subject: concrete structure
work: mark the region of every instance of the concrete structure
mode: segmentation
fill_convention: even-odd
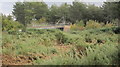
[[[69,31],[70,30],[70,26],[69,25],[65,25],[63,26],[37,26],[29,27],[27,28],[39,29],[59,29],[63,31]]]

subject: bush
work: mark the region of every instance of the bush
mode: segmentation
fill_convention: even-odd
[[[71,30],[84,30],[85,26],[84,28],[85,25],[83,21],[82,20],[80,21],[76,21],[76,23],[75,24],[70,26],[71,28]]]
[[[62,43],[65,43],[66,41],[65,34],[61,32],[60,32],[55,35],[57,39],[57,41],[60,43],[58,44]]]
[[[85,26],[85,24],[82,20],[80,21],[76,21],[76,23],[74,23],[78,26],[83,27]]]
[[[118,45],[106,45],[108,44],[101,46],[96,46],[96,48],[89,48],[91,47],[87,48],[86,53],[87,51],[87,56],[83,56],[81,59],[82,62],[80,62],[81,64],[86,65],[103,65],[116,64],[117,61],[115,61],[119,58],[118,57],[117,53],[118,55],[117,51],[118,53],[118,48],[115,47]]]
[[[39,22],[37,23],[45,23],[46,22],[46,18],[44,17],[43,17],[37,21]]]
[[[2,22],[2,30],[5,31],[16,31],[23,28],[23,25],[16,21],[8,20],[9,19],[4,19]]]
[[[114,26],[113,23],[108,23],[103,27],[110,27]]]
[[[71,25],[70,28],[72,30],[79,30],[79,27],[75,24],[73,25]]]
[[[69,45],[70,44],[76,44],[80,41],[80,37],[76,36],[78,35],[66,33],[60,32],[55,35],[57,39],[58,42],[60,43]]]
[[[119,24],[118,25],[119,21],[118,19],[114,19],[116,20],[112,20],[112,22],[114,26],[118,26]]]
[[[95,21],[91,20],[89,20],[86,25],[86,29],[90,29],[101,28],[103,26],[101,24]]]

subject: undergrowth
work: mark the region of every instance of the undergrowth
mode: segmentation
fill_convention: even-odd
[[[47,58],[49,56],[51,57],[48,59],[42,58],[38,58],[32,62],[37,65],[114,65],[119,64],[119,60],[120,55],[118,43],[119,39],[118,41],[119,28],[115,27],[108,28],[108,27],[106,28],[92,29],[80,31],[75,31],[65,32],[55,29],[57,30],[40,30],[30,29],[26,31],[28,32],[18,32],[14,34],[3,33],[3,38],[2,42],[3,54],[16,56],[23,55],[29,55],[29,53],[40,54],[44,55]],[[66,48],[60,49],[58,49],[57,46],[63,48],[60,46],[64,46]],[[72,47],[67,48],[70,44]],[[56,56],[51,56],[54,55]]]

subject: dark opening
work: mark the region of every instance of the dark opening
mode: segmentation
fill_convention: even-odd
[[[64,30],[64,27],[60,27],[62,28],[56,28],[59,29],[62,31]]]

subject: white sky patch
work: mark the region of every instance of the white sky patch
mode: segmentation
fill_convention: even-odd
[[[0,2],[23,2],[25,0],[0,0]]]
[[[2,4],[0,2],[0,13],[2,13],[2,9],[1,8]]]
[[[40,1],[49,2],[71,2],[75,0],[0,0],[0,2],[25,2],[23,1],[32,2],[42,2]],[[120,1],[120,0],[78,0],[76,1],[85,2],[101,2],[105,1],[112,2],[116,2]]]
[[[71,2],[75,0],[0,0],[0,2],[21,2],[25,1],[30,2],[42,2],[40,1],[49,2]],[[76,1],[83,2],[101,2],[105,1],[112,2],[116,2],[120,1],[120,0],[78,0]]]
[[[42,1],[49,2],[73,2],[75,0],[44,0]],[[106,0],[77,0],[75,1],[82,2],[102,2]]]
[[[25,0],[23,1],[30,2],[43,2],[41,1],[48,2],[72,2],[76,0]],[[111,2],[116,2],[120,1],[120,0],[77,0],[75,1],[82,2],[102,2],[106,1]]]
[[[23,1],[30,2],[43,2],[41,1],[48,2],[72,2],[76,0],[25,0]],[[82,2],[102,2],[107,0],[77,0],[75,1]]]
[[[2,2],[1,4],[0,2],[1,7],[0,8],[0,12],[6,15],[12,14],[12,11],[14,2]]]
[[[77,0],[80,2],[102,2],[106,0],[104,0]]]
[[[75,0],[42,0],[45,2],[73,2]]]

